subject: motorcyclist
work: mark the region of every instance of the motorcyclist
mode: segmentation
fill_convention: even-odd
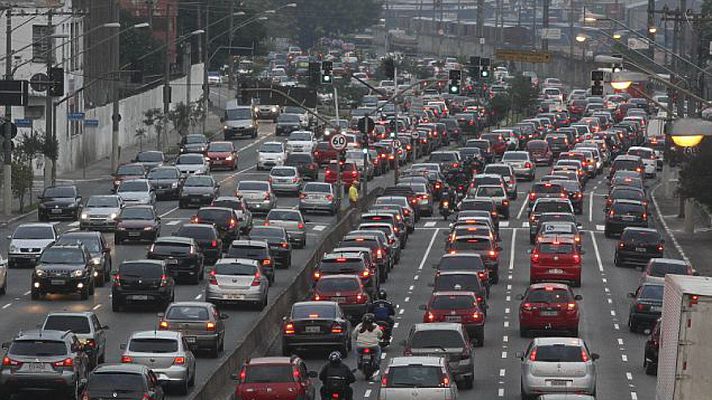
[[[355,377],[351,369],[342,362],[341,354],[336,351],[329,354],[328,361],[322,368],[319,374],[319,378],[322,382],[322,386],[320,392],[322,400],[331,400],[331,394],[329,391],[329,378],[339,378],[344,379],[345,386],[344,393],[346,400],[351,400],[353,396],[353,391],[350,385],[356,381]]]
[[[384,332],[381,329],[375,322],[374,314],[366,313],[362,318],[362,322],[357,325],[352,336],[355,341],[355,345],[357,350],[368,348],[374,350],[374,359],[376,363],[376,368],[378,368],[378,363],[380,362],[381,352],[380,343]]]
[[[442,190],[441,194],[440,205],[440,210],[444,209],[445,201],[449,202],[447,208],[451,210],[455,207],[457,199],[457,195],[455,189],[449,186],[450,185],[445,185]]]
[[[385,321],[389,326],[389,328],[393,326],[393,317],[395,314],[395,309],[391,302],[387,301],[387,292],[382,289],[378,293],[378,299],[371,303],[368,308],[368,313],[372,313],[376,322],[381,321]]]
[[[453,191],[457,191],[460,187],[464,189],[468,183],[468,179],[466,175],[462,170],[458,168],[459,169],[451,169],[447,175],[446,180],[451,187]]]

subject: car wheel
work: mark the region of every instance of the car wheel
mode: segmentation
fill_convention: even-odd
[[[201,270],[192,277],[191,282],[192,284],[196,285],[200,283],[200,276],[202,272],[202,270]]]
[[[482,329],[475,334],[475,337],[476,347],[483,347],[484,345],[484,327],[482,327]]]
[[[521,400],[530,400],[533,398],[525,393],[527,392],[525,392],[522,384],[520,384]]]
[[[3,283],[2,287],[0,287],[0,295],[2,295],[6,294],[7,290],[7,275],[6,273],[5,280]]]
[[[35,290],[32,290],[31,293],[31,300],[39,300],[41,296],[40,292]]]
[[[470,376],[457,383],[458,389],[465,390],[469,390],[473,388],[474,384],[474,376]]]
[[[268,293],[265,293],[262,300],[259,302],[257,306],[258,310],[262,311],[267,305],[268,301]]]
[[[623,265],[619,257],[617,251],[614,257],[614,265],[617,267],[621,267]]]
[[[188,385],[191,387],[193,387],[195,383],[195,377],[196,373],[194,369],[193,371],[188,382]]]
[[[604,229],[604,235],[606,238],[610,238],[611,236],[610,230],[609,232],[607,225]]]
[[[176,389],[177,394],[184,395],[185,395],[188,393],[189,387],[187,379],[181,382],[180,382]]]
[[[628,322],[629,331],[633,333],[637,333],[638,329],[638,324],[636,323],[629,317]]]

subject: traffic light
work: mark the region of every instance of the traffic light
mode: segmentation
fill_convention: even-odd
[[[333,80],[332,69],[333,71],[333,62],[331,61],[322,61],[321,66],[321,83],[324,84],[332,84]]]
[[[460,80],[461,78],[461,71],[459,70],[453,69],[449,71],[449,79],[452,80]]]
[[[387,58],[383,60],[383,65],[382,63],[384,74],[388,79],[392,79],[394,77],[395,73],[395,67],[394,60],[391,58]]]
[[[452,80],[454,81],[450,81],[448,88],[448,92],[451,94],[460,94],[460,82],[458,81]]]
[[[482,57],[481,59],[480,57],[480,78],[485,79],[489,79],[490,77],[490,60],[491,59]]]
[[[601,96],[604,94],[603,85],[602,83],[604,79],[604,71],[595,70],[591,72],[591,96]]]
[[[316,85],[319,83],[320,77],[320,63],[318,62],[309,62],[308,72],[309,80],[311,84]]]
[[[65,92],[64,87],[64,68],[49,68],[49,87],[48,91],[50,96],[59,97],[64,96]]]

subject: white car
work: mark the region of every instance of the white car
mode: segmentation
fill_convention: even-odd
[[[385,370],[378,396],[379,400],[423,399],[434,400],[458,400],[458,389],[455,381],[449,370],[446,357],[430,356],[404,356],[391,358]]]
[[[639,156],[643,162],[645,173],[645,177],[655,177],[657,170],[657,157],[654,150],[651,148],[639,146],[633,146],[628,149],[627,155]]]
[[[80,219],[80,229],[90,229],[88,228],[113,230],[116,226],[116,218],[120,212],[123,206],[123,202],[120,196],[116,195],[92,195],[87,201],[82,211]]]
[[[219,72],[217,71],[209,71],[208,74],[208,85],[213,86],[219,86],[223,83],[223,79]]]
[[[175,166],[179,169],[182,175],[186,176],[192,174],[208,174],[210,169],[209,163],[206,159],[204,155],[200,154],[189,154],[191,153],[178,156],[175,162]]]
[[[134,179],[122,181],[117,190],[118,195],[125,204],[154,205],[156,197],[153,187],[147,179]]]
[[[298,152],[311,153],[315,148],[317,144],[316,138],[313,132],[309,131],[292,131],[286,141],[286,148],[288,152]]]
[[[262,270],[261,264],[257,260],[238,258],[223,258],[218,260],[209,277],[205,293],[205,299],[212,302],[229,303],[251,303],[257,305],[260,310],[266,306],[268,301],[269,280]]]
[[[274,166],[282,166],[287,157],[287,150],[285,144],[278,142],[264,142],[258,150],[258,159],[256,168],[259,170],[268,169]]]
[[[44,249],[55,242],[59,235],[54,225],[50,223],[26,223],[17,227],[12,235],[7,237],[10,241],[8,253],[8,267],[21,266],[34,266],[39,258]]]

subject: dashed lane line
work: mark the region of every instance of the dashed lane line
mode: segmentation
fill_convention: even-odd
[[[2,308],[2,309],[6,309],[10,307],[12,304],[13,303],[9,303],[5,304]]]
[[[425,227],[435,227],[437,223],[438,222],[433,221],[429,221],[424,224]]]
[[[313,227],[313,230],[318,231],[322,231],[327,228],[325,227],[327,226],[322,225],[317,225]]]
[[[516,238],[517,230],[513,230],[512,233],[511,245],[510,254],[509,267],[509,271],[513,271],[514,267],[515,252]],[[511,274],[509,279],[511,280]]]
[[[172,226],[177,225],[181,223],[181,222],[180,218],[179,220],[174,220],[170,221],[165,225]]]
[[[692,264],[685,252],[678,242],[677,239],[673,233],[669,228],[666,221],[659,208],[655,194],[661,183],[658,183],[651,191],[651,198],[653,202],[658,218],[664,229],[670,237],[675,247],[683,259],[687,264]]]
[[[98,304],[96,305],[91,309],[93,310],[97,310],[102,307],[102,304]]]
[[[528,202],[527,201],[523,201],[522,205],[517,215],[517,219],[521,219],[521,217],[524,211],[527,206]]]

